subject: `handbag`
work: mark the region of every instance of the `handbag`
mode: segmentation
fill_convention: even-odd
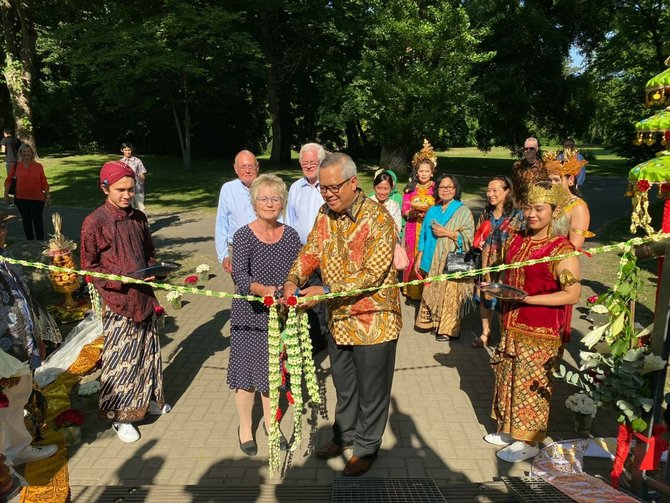
[[[393,262],[396,269],[400,271],[407,269],[409,265],[409,259],[406,251],[404,247],[397,243],[396,243],[394,251],[394,255]]]
[[[458,251],[448,253],[443,273],[447,273],[468,272],[480,268],[481,260],[481,251],[474,249],[472,249],[465,253],[463,253],[462,248],[459,243]]]
[[[8,195],[10,195],[15,196],[16,192],[17,179],[16,176],[16,166],[14,166],[14,171],[13,169],[11,177],[12,176],[10,184],[8,191]]]

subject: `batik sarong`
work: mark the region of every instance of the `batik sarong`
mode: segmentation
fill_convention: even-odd
[[[162,386],[162,367],[158,332],[152,319],[139,324],[135,323],[130,319],[107,310],[103,317],[103,326],[104,342],[102,354],[102,368],[99,413],[101,417],[120,422],[128,422],[139,421],[147,415],[150,401],[156,401],[160,409],[164,406]]]

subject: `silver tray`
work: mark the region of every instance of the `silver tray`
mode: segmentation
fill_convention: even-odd
[[[488,295],[504,300],[510,300],[514,301],[523,300],[527,295],[526,291],[501,283],[492,282],[485,285],[480,285],[480,289]]]

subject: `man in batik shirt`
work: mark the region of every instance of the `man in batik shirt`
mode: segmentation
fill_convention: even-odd
[[[512,177],[514,193],[515,206],[521,208],[525,203],[529,187],[533,184],[548,179],[548,173],[543,162],[539,157],[539,142],[535,137],[530,137],[525,140],[523,150],[524,158],[515,162],[512,169]]]
[[[317,457],[324,459],[340,456],[347,447],[353,446],[353,453],[344,470],[343,475],[357,476],[367,472],[380,446],[388,415],[395,360],[396,344],[401,327],[400,301],[398,288],[386,288],[375,292],[328,300],[330,334],[327,341],[333,379],[337,394],[337,401],[332,441],[317,451]],[[397,283],[397,272],[393,264],[393,254],[397,236],[393,219],[383,207],[365,196],[357,187],[356,166],[348,155],[336,153],[327,155],[320,166],[319,177],[320,190],[327,204],[321,208],[307,240],[289,274],[284,289],[285,299],[293,295],[317,268],[321,269],[324,286],[308,286],[298,293],[307,297],[332,292],[344,292]]]

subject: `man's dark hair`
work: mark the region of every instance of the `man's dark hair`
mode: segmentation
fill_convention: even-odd
[[[134,150],[134,146],[131,143],[127,142],[123,142],[121,145],[121,149],[130,148],[132,150]]]
[[[3,133],[11,136],[13,133],[14,132],[10,129],[6,128],[4,130],[3,128]]]

